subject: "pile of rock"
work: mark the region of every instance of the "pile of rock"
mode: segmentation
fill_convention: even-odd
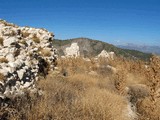
[[[71,46],[66,48],[64,52],[65,53],[65,57],[76,57],[80,56],[80,49],[78,45],[78,43],[72,43]]]
[[[13,98],[17,96],[20,96],[24,94],[24,89],[27,90],[34,92],[38,92],[36,88],[35,83],[39,78],[38,78],[40,74],[46,77],[48,70],[53,70],[56,64],[56,51],[57,50],[52,47],[52,41],[54,36],[53,33],[51,33],[44,29],[38,29],[27,27],[20,27],[16,25],[7,22],[3,20],[0,20],[0,99],[2,100],[6,98]]]
[[[107,52],[106,50],[102,50],[100,54],[99,53],[98,58],[103,57],[103,58],[107,58],[113,60],[114,59],[115,53],[113,52]]]

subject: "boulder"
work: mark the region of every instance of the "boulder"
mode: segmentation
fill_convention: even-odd
[[[13,24],[8,23],[5,21],[1,20],[0,23],[0,35],[3,39],[3,43],[0,47],[0,58],[4,59],[5,58],[6,58],[7,62],[1,62],[0,65],[0,72],[4,77],[2,81],[2,83],[0,83],[0,99],[9,98],[14,98],[18,96],[24,95],[24,90],[30,92],[39,92],[39,90],[35,87],[34,83],[38,81],[39,77],[38,77],[40,74],[46,76],[48,72],[48,70],[53,69],[54,69],[56,60],[56,50],[52,47],[53,34],[44,29],[39,29],[27,27],[20,27]],[[49,54],[50,55],[46,56],[45,57],[44,52],[48,52]],[[43,54],[40,54],[40,53],[42,49],[43,49],[47,51],[43,51]],[[75,46],[74,44],[73,47]]]
[[[4,39],[3,44],[5,46],[9,47],[12,43],[16,42],[16,38],[14,37],[10,37],[6,39]]]
[[[100,54],[99,53],[98,57],[102,57],[109,58],[109,54],[106,50],[102,50]]]
[[[71,46],[66,48],[65,51],[65,56],[68,57],[76,57],[80,56],[80,50],[78,44],[79,43],[72,43]]]
[[[17,71],[17,72],[19,79],[22,79],[24,74],[26,71],[25,69],[21,69]]]
[[[98,58],[102,57],[103,58],[107,58],[113,60],[114,58],[114,52],[107,52],[106,50],[102,50],[100,54],[99,53]]]
[[[11,62],[14,62],[15,60],[14,55],[10,53],[6,55],[6,59]]]

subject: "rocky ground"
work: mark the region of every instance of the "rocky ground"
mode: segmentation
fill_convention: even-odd
[[[8,99],[13,99],[16,97],[25,95],[24,91],[29,91],[34,93],[39,92],[36,87],[36,81],[38,81],[40,75],[46,76],[48,71],[49,70],[53,70],[55,66],[56,56],[56,51],[57,50],[52,47],[53,33],[51,33],[44,29],[39,29],[27,27],[20,27],[16,25],[7,22],[3,20],[0,20],[0,100],[1,106],[5,106],[5,100]]]

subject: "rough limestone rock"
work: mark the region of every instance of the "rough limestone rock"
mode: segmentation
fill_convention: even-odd
[[[80,56],[80,52],[79,48],[78,43],[72,43],[71,46],[66,48],[65,51],[65,56],[68,57],[76,57]]]
[[[24,95],[24,89],[28,91],[29,92],[36,92],[40,93],[36,87],[35,83],[36,83],[40,75],[46,76],[48,72],[48,70],[53,70],[56,64],[55,63],[57,58],[56,51],[52,46],[53,34],[44,29],[39,29],[27,27],[20,27],[11,23],[7,23],[6,21],[2,20],[0,20],[0,76],[1,74],[0,81],[0,99],[11,98],[9,99],[14,98],[18,96]],[[74,50],[78,48],[73,45]],[[0,103],[1,106],[3,104],[1,103]]]
[[[98,58],[101,57],[107,58],[113,60],[114,58],[114,52],[107,52],[106,50],[102,50],[100,54],[99,53]]]
[[[9,61],[14,62],[15,60],[14,55],[10,53],[7,55],[6,54],[6,59]]]
[[[5,46],[9,47],[12,43],[16,42],[17,39],[14,37],[9,37],[5,39],[4,38],[3,45],[4,46]],[[10,35],[9,33],[8,35]]]

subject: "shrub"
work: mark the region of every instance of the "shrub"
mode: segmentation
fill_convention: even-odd
[[[137,106],[138,110],[138,112],[142,115],[144,120],[147,119],[158,120],[160,117],[159,110],[160,112],[160,92],[159,94],[160,86],[160,57],[156,56],[153,56],[150,61],[149,67],[147,69],[146,74],[148,82],[148,84],[147,84],[150,89],[150,92],[149,97],[146,98],[139,101]]]

